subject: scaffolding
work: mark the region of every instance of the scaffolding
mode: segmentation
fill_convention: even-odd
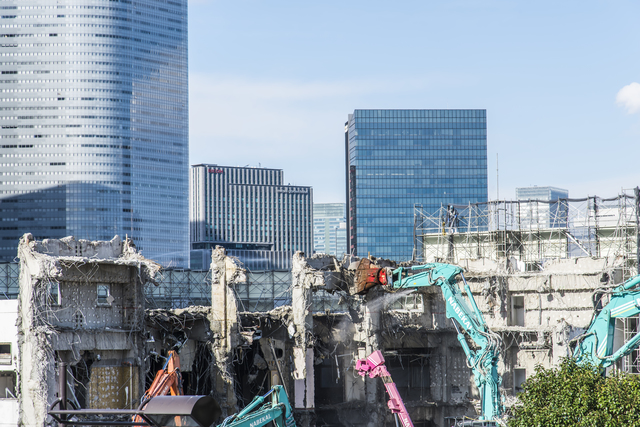
[[[554,201],[531,200],[521,201],[493,201],[462,206],[457,205],[442,207],[435,212],[428,212],[419,205],[414,206],[414,260],[419,263],[442,262],[460,264],[462,260],[488,259],[503,264],[511,273],[544,271],[544,265],[548,260],[587,257],[608,259],[606,265],[616,265],[623,281],[638,274],[639,255],[640,189],[624,190],[615,198],[588,197],[580,199],[561,199]],[[638,317],[617,320],[616,327],[623,337],[621,342],[627,342],[638,333],[640,322]],[[640,351],[636,350],[622,360],[618,368],[626,372],[640,373]]]
[[[511,260],[516,267],[524,271],[536,271],[549,259],[584,257],[611,258],[623,257],[625,266],[624,277],[629,277],[638,273],[638,195],[623,191],[619,196],[606,199],[595,196],[579,199],[560,199],[556,201],[529,200],[525,201],[496,201],[448,207],[442,207],[435,212],[429,212],[417,204],[414,210],[414,260],[418,262],[432,262],[443,261],[457,263],[463,259]]]

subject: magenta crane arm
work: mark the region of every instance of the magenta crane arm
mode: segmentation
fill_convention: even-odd
[[[388,406],[392,413],[398,416],[403,427],[413,427],[413,424],[395,384],[392,379],[389,372],[384,364],[385,361],[381,351],[375,351],[365,359],[356,360],[356,369],[359,374],[363,376],[367,375],[371,378],[381,378],[389,396]]]

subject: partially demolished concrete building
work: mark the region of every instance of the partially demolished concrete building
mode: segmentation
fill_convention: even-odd
[[[179,351],[184,391],[188,394],[212,394],[221,405],[224,416],[234,413],[275,384],[283,384],[293,406],[297,426],[395,426],[381,379],[364,378],[355,372],[355,361],[380,350],[416,427],[450,427],[455,419],[478,416],[479,395],[452,322],[446,318],[445,302],[438,286],[392,292],[377,286],[364,295],[354,294],[354,278],[359,259],[295,253],[292,262],[290,303],[268,311],[246,311],[238,301],[247,290],[247,271],[222,248],[213,249],[210,276],[211,306],[147,310],[143,322],[143,294],[150,295],[158,266],[134,253],[130,242],[77,242],[72,239],[37,242],[27,235],[21,241],[20,338],[20,405],[38,408],[37,416],[22,418],[25,425],[43,426],[45,409],[55,398],[55,361],[68,361],[77,402],[84,407],[131,407],[163,363],[169,350]],[[570,353],[570,341],[588,325],[595,307],[606,303],[608,289],[637,273],[637,222],[634,217],[622,216],[626,228],[600,239],[600,252],[586,253],[564,233],[565,252],[556,250],[562,242],[522,239],[520,253],[514,244],[505,252],[505,232],[481,231],[474,247],[468,230],[452,233],[423,234],[422,262],[451,262],[463,267],[474,298],[490,328],[501,337],[499,372],[502,378],[501,392],[509,408],[524,381],[539,364],[548,368]],[[637,332],[637,319],[620,322],[620,341]],[[637,351],[623,360],[618,369],[639,373]],[[370,260],[377,267],[395,267],[393,260]],[[106,310],[123,314],[112,320],[101,314]],[[591,245],[577,239],[588,252]],[[110,284],[109,294],[99,286]],[[533,256],[535,244],[539,248],[537,259]],[[111,309],[102,305],[109,299]]]
[[[364,426],[395,425],[387,408],[384,387],[380,380],[363,378],[354,372],[355,361],[380,349],[416,426],[450,426],[454,419],[478,416],[479,396],[452,323],[445,317],[446,307],[440,290],[436,287],[412,291],[388,292],[378,287],[363,295],[353,295],[355,259],[318,255],[308,257],[298,252],[293,259],[292,304],[267,312],[238,312],[233,287],[243,280],[241,269],[219,248],[213,252],[212,306],[173,311],[159,310],[149,312],[149,325],[154,324],[155,342],[180,341],[193,364],[187,376],[194,392],[213,393],[229,415],[247,403],[256,395],[265,393],[273,383],[283,384],[288,391],[299,426]],[[607,287],[622,280],[624,259],[582,258],[548,261],[543,271],[513,273],[506,261],[465,260],[463,265],[475,299],[490,327],[502,337],[500,372],[503,378],[502,390],[507,406],[512,404],[521,384],[537,365],[550,367],[569,354],[569,341],[589,324],[594,307],[592,295],[606,294]],[[340,311],[313,312],[314,293],[334,293]],[[378,266],[394,266],[391,261],[373,260]]]
[[[18,252],[21,264],[18,314],[19,378],[20,425],[41,427],[48,422],[47,411],[57,398],[59,364],[68,363],[67,395],[72,403],[82,408],[136,408],[144,383],[146,352],[144,327],[145,311],[143,285],[152,279],[161,266],[138,255],[130,239],[122,241],[118,236],[108,242],[91,242],[72,238],[35,240],[31,234],[25,234],[20,241]]]

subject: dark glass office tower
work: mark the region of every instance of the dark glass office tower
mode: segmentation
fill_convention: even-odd
[[[419,204],[426,211],[435,211],[442,206],[467,204],[487,201],[487,151],[486,110],[356,110],[349,115],[345,130],[347,213],[347,239],[350,252],[361,257],[369,255],[398,260],[412,259],[413,245],[414,205]]]

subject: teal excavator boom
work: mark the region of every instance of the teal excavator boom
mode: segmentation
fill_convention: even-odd
[[[217,427],[257,427],[266,425],[272,422],[278,427],[296,427],[292,412],[292,409],[283,386],[275,384],[269,392],[264,395],[255,397],[252,402],[239,412],[228,417]],[[270,395],[271,399],[267,399]]]
[[[609,302],[600,310],[595,312],[589,327],[585,332],[574,340],[576,344],[572,354],[577,363],[590,363],[603,369],[607,368],[637,348],[640,343],[640,332],[633,337],[614,352],[614,339],[616,318],[629,318],[640,314],[640,274],[615,287],[611,292]]]
[[[480,392],[482,403],[481,420],[497,420],[502,416],[503,410],[502,401],[499,390],[501,379],[497,369],[501,341],[500,337],[489,329],[472,295],[471,290],[464,277],[462,268],[447,263],[433,263],[406,268],[402,267],[396,269],[372,267],[368,259],[363,259],[357,269],[354,292],[361,294],[367,292],[373,285],[382,285],[392,290],[430,286],[437,286],[441,289],[446,305],[446,317],[451,319],[458,333],[457,337],[467,358],[468,365],[474,374],[474,381]],[[455,280],[459,274],[464,284],[464,291],[470,303],[467,303]],[[465,333],[472,339],[476,348],[470,348],[465,337]]]

